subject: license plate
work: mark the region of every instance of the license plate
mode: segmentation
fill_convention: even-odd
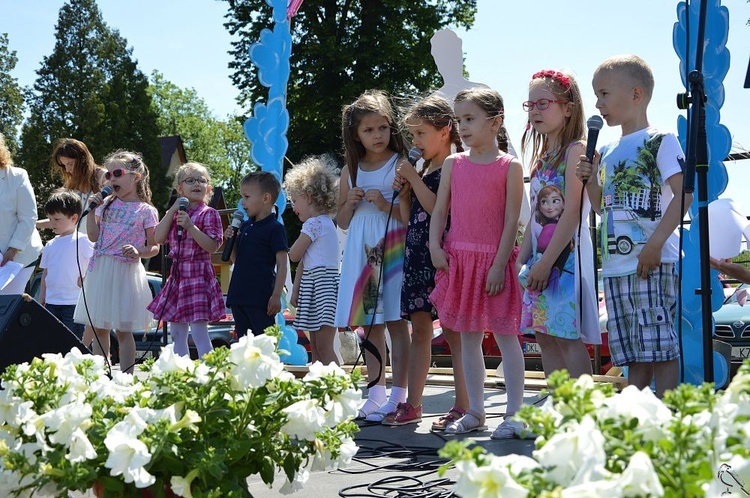
[[[541,355],[541,349],[538,343],[527,342],[523,342],[523,350],[524,354],[530,354]]]
[[[750,358],[750,347],[732,347],[732,359],[741,361]]]

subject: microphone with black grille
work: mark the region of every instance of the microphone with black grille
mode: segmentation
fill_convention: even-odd
[[[181,212],[186,212],[189,205],[189,200],[185,197],[179,197],[176,202],[178,203],[180,213]],[[178,242],[182,240],[183,233],[184,231],[184,227],[178,224],[177,229],[177,238]]]
[[[87,215],[99,205],[97,202],[91,201],[86,209],[84,210],[79,219],[81,219]],[[110,185],[106,185],[101,189],[101,194],[102,200],[113,193],[113,187]]]
[[[593,164],[599,132],[603,126],[603,120],[601,116],[593,115],[587,121],[587,126],[588,130],[586,152],[586,156],[589,162]],[[584,185],[588,182],[588,177],[582,180]]]
[[[233,213],[231,225],[233,235],[227,239],[221,258],[222,261],[226,262],[230,260],[231,253],[232,253],[238,231],[244,220],[244,216],[242,212],[237,210]]]

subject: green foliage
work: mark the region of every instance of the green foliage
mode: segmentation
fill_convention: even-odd
[[[0,33],[0,132],[5,138],[8,147],[13,155],[17,151],[16,136],[22,120],[24,105],[23,90],[11,73],[15,67],[17,62],[16,52],[9,49],[9,41],[7,33]]]
[[[56,42],[52,53],[44,58],[37,72],[38,76],[27,98],[30,114],[22,129],[18,163],[28,171],[36,190],[37,200],[42,204],[52,189],[59,185],[59,180],[52,177],[49,165],[52,143],[60,137],[72,137],[85,142],[98,163],[109,153],[118,149],[127,149],[142,153],[149,168],[154,205],[162,209],[168,200],[169,190],[161,165],[156,118],[148,91],[148,79],[138,68],[125,39],[105,23],[95,0],[70,0],[61,8],[56,28]]]
[[[250,155],[250,144],[244,136],[240,118],[232,115],[221,121],[213,115],[206,103],[193,88],[183,89],[165,79],[161,73],[154,71],[151,76],[150,92],[153,109],[157,116],[157,124],[160,136],[180,135],[184,145],[188,161],[195,161],[203,164],[210,170],[212,185],[228,187],[232,190],[237,189],[240,180],[251,168]]]
[[[437,30],[450,26],[471,27],[476,11],[476,0],[434,0],[427,2],[388,0],[377,2],[352,2],[348,0],[305,1],[292,21],[292,38],[291,71],[287,97],[291,119],[288,134],[290,159],[295,162],[307,155],[336,152],[340,151],[340,119],[342,106],[352,101],[365,89],[382,88],[396,95],[407,96],[422,94],[440,86],[440,78],[430,53],[430,39]],[[271,27],[271,9],[264,0],[226,0],[230,3],[225,27],[238,39],[233,44],[232,79],[240,94],[238,100],[248,111],[255,102],[266,100],[268,90],[259,83],[248,54],[249,46],[258,41],[261,29]]]

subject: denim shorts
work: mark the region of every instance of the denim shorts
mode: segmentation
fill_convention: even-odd
[[[75,323],[73,319],[76,305],[57,305],[48,303],[44,306],[49,312],[59,320],[81,340],[82,340],[84,331],[84,324]]]

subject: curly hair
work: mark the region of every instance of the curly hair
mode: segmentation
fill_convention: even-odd
[[[301,162],[290,169],[287,173],[284,180],[284,188],[290,197],[293,193],[307,195],[318,209],[330,214],[336,211],[338,195],[338,176],[334,160],[327,155],[307,157]]]
[[[0,134],[0,169],[4,169],[8,167],[12,164],[12,160],[10,152],[6,144],[4,136],[1,132]]]
[[[139,199],[143,202],[151,204],[151,192],[149,184],[149,171],[142,157],[139,153],[123,150],[118,150],[108,155],[104,160],[104,164],[107,169],[117,165],[127,170],[140,174],[140,176],[136,181],[136,192]]]

